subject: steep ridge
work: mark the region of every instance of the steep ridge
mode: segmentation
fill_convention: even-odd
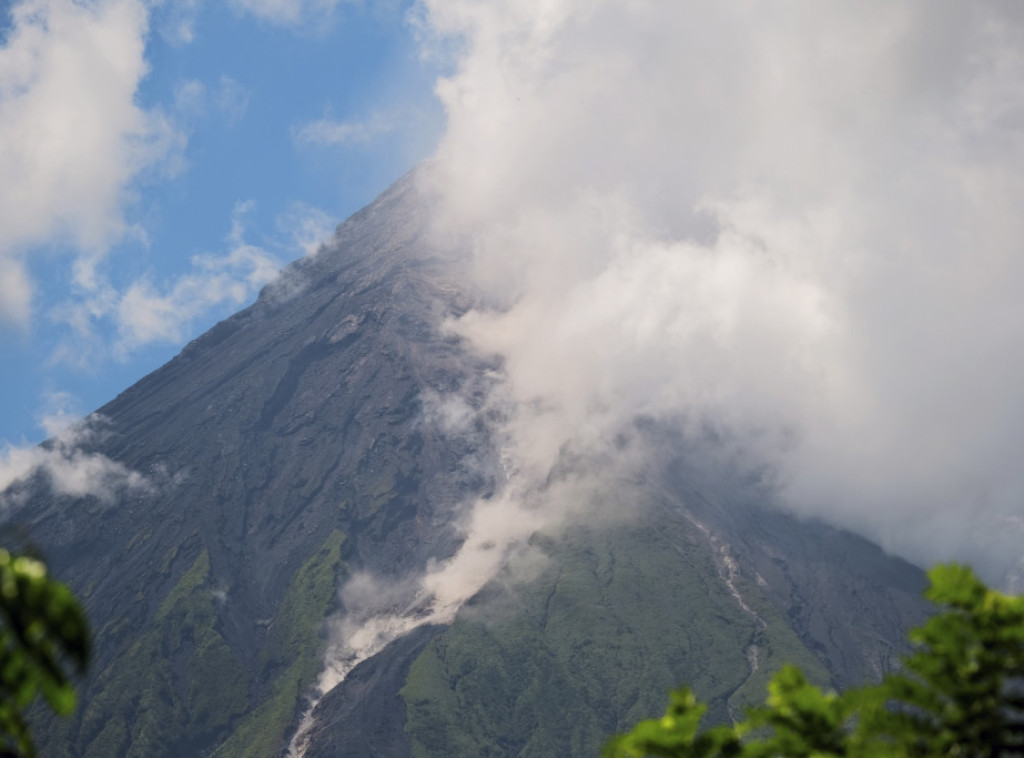
[[[648,483],[627,506],[638,513],[633,520],[614,529],[577,525],[556,539],[537,534],[533,545],[545,556],[528,582],[500,575],[462,610],[452,626],[431,640],[411,665],[401,696],[406,709],[409,751],[380,754],[418,756],[499,756],[596,755],[608,735],[663,710],[668,690],[685,681],[710,705],[709,721],[725,722],[763,697],[769,677],[785,663],[796,663],[820,686],[842,687],[872,679],[896,665],[905,628],[923,620],[921,572],[857,537],[821,524],[801,522],[768,505],[757,487],[715,485],[723,471],[701,472],[677,462],[666,472],[669,489],[654,497],[658,488]],[[360,739],[361,727],[354,719],[324,716],[305,755],[318,758],[336,755],[336,746]],[[363,679],[377,666],[392,666],[392,652],[387,650],[363,664]]]
[[[456,537],[451,522],[467,494],[486,487],[486,464],[479,439],[445,435],[423,421],[422,394],[459,391],[468,396],[488,366],[439,332],[438,324],[459,306],[448,263],[419,244],[424,218],[409,176],[344,225],[317,256],[300,261],[246,309],[191,343],[179,356],[99,410],[106,433],[90,448],[151,477],[155,488],[112,506],[94,499],[55,498],[41,490],[15,518],[30,528],[56,570],[85,598],[97,637],[96,656],[77,719],[45,729],[44,755],[182,755],[209,750],[238,728],[243,716],[265,707],[255,741],[276,744],[291,724],[300,695],[319,670],[324,617],[337,607],[336,587],[352,566],[395,577],[420,569],[429,558],[451,554]],[[472,449],[474,467],[463,465]]]
[[[255,303],[194,341],[180,355],[99,410],[103,431],[88,447],[146,475],[153,484],[114,503],[52,496],[42,485],[13,518],[29,528],[57,572],[85,599],[97,635],[96,657],[75,718],[45,724],[41,748],[46,756],[281,756],[298,724],[323,663],[329,616],[355,612],[337,589],[360,572],[400,581],[458,548],[457,519],[468,500],[494,491],[500,470],[485,417],[452,430],[431,415],[434,399],[454,396],[479,411],[497,362],[474,354],[442,329],[443,320],[470,307],[457,264],[427,243],[428,206],[416,191],[413,173],[342,225],[322,251],[291,266]],[[666,462],[657,475],[622,496],[635,518],[612,529],[580,525],[534,538],[535,570],[500,575],[464,608],[450,627],[420,627],[362,663],[315,706],[305,756],[591,755],[608,733],[661,709],[665,691],[682,680],[692,682],[719,720],[762,694],[767,677],[785,661],[801,662],[818,681],[842,687],[890,668],[907,625],[921,617],[921,573],[854,536],[791,518],[773,505],[770,492],[665,437]]]

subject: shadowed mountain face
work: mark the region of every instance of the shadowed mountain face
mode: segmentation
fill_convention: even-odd
[[[11,517],[31,531],[56,571],[85,599],[96,634],[96,656],[74,719],[44,724],[40,748],[47,756],[279,756],[285,752],[323,663],[329,618],[352,612],[337,589],[359,571],[399,581],[452,554],[459,546],[458,518],[468,503],[493,491],[499,482],[492,423],[483,412],[455,430],[431,410],[436,399],[454,395],[479,412],[498,362],[474,354],[441,326],[471,305],[456,265],[425,242],[428,211],[409,176],[344,224],[319,254],[296,263],[251,306],[194,341],[179,356],[99,410],[103,424],[87,447],[147,476],[151,485],[108,502],[53,496],[40,481],[26,485],[32,497]],[[725,469],[705,466],[666,437],[671,450],[656,478],[622,495],[636,517],[611,529],[579,525],[533,539],[534,571],[500,574],[447,626],[422,626],[362,663],[315,706],[305,756],[592,755],[609,733],[661,710],[666,689],[690,681],[720,719],[761,696],[768,675],[786,661],[801,663],[819,681],[842,687],[890,668],[907,625],[921,619],[921,573],[850,534],[795,520],[768,506],[769,496]]]

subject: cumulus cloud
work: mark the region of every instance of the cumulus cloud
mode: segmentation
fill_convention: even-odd
[[[506,452],[520,480],[544,483],[566,452],[611,461],[610,444],[640,417],[670,420],[688,430],[716,428],[752,458],[773,465],[788,507],[856,530],[914,561],[970,560],[996,580],[1021,568],[1024,471],[1015,460],[1024,443],[1024,317],[1019,290],[1024,277],[1024,89],[1024,9],[1010,3],[908,0],[856,4],[798,0],[763,7],[737,1],[672,3],[559,0],[422,0],[424,22],[458,51],[454,74],[438,83],[449,124],[431,171],[442,208],[439,231],[472,247],[476,279],[489,302],[450,325],[482,350],[504,356],[505,392],[510,396]]]
[[[0,269],[2,273],[0,320],[26,325],[30,319],[32,287],[26,264],[26,251],[50,242],[68,243],[96,258],[128,229],[123,213],[133,178],[163,161],[180,147],[181,138],[159,112],[143,110],[134,99],[139,80],[145,75],[144,40],[147,30],[147,6],[140,0],[96,0],[90,3],[67,0],[22,0],[9,7],[11,25],[0,48],[0,174],[6,178],[0,187]]]
[[[421,0],[422,23],[455,51],[456,71],[437,85],[448,114],[448,131],[422,179],[438,205],[438,243],[469,249],[483,304],[447,325],[485,353],[502,356],[502,378],[482,410],[457,397],[426,394],[423,421],[453,434],[493,420],[505,478],[494,494],[469,505],[460,523],[465,542],[453,557],[398,585],[360,576],[342,590],[347,606],[335,625],[318,691],[325,693],[361,661],[423,623],[445,623],[488,581],[529,552],[529,537],[581,518],[615,520],[659,461],[643,430],[669,424],[696,450],[710,435],[730,465],[769,468],[789,509],[853,529],[918,563],[965,559],[1006,585],[1024,576],[1024,471],[1015,460],[1024,443],[1024,312],[1018,290],[1024,278],[1024,89],[1024,8],[1006,3],[911,0],[850,4],[833,0],[796,0],[764,6],[740,1]],[[288,752],[303,756],[312,707]]]
[[[89,451],[89,447],[105,434],[105,421],[99,417],[94,416],[66,428],[43,445],[28,448],[6,445],[0,452],[0,508],[4,509],[21,504],[25,491],[20,487],[34,477],[41,477],[53,493],[60,496],[83,497],[92,496],[107,504],[113,503],[121,495],[127,492],[149,492],[154,485],[145,476],[99,453]]]

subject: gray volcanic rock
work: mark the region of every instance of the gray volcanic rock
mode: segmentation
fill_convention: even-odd
[[[804,643],[822,660],[830,674],[832,686],[840,689],[877,679],[897,666],[899,656],[906,651],[905,631],[923,622],[930,611],[922,599],[927,582],[922,572],[907,562],[887,554],[868,540],[813,519],[799,519],[787,513],[774,495],[756,482],[746,482],[734,472],[711,466],[701,471],[679,460],[668,467],[663,497],[686,503],[687,510],[711,530],[711,547],[720,553],[725,549],[735,563],[734,570],[776,607]]]
[[[428,243],[429,203],[417,192],[413,173],[345,223],[319,253],[295,263],[250,306],[189,344],[177,357],[99,410],[103,423],[85,447],[146,475],[152,485],[111,502],[54,496],[39,479],[24,485],[27,502],[12,517],[30,529],[57,573],[84,598],[96,632],[96,654],[77,714],[70,720],[43,722],[42,755],[86,757],[282,756],[323,663],[327,618],[350,610],[337,588],[359,571],[400,581],[458,549],[457,519],[468,501],[495,491],[499,468],[484,404],[498,362],[473,353],[442,326],[471,305],[457,260]],[[535,536],[545,566],[526,582],[497,577],[447,628],[421,627],[358,666],[316,706],[307,756],[589,755],[610,731],[660,710],[666,688],[686,679],[697,683],[720,719],[759,694],[769,673],[787,660],[801,662],[823,683],[844,687],[892,667],[908,625],[922,618],[922,573],[851,534],[789,517],[773,506],[771,492],[724,466],[715,466],[665,431],[665,462],[650,480],[623,494],[637,519],[615,530],[577,527],[560,537]],[[471,427],[453,433],[431,417],[433,403],[453,395],[480,412]],[[483,610],[506,609],[493,619]]]
[[[399,694],[405,684],[410,667],[425,647],[443,628],[435,625],[426,625],[418,628],[393,642],[377,655],[354,668],[340,685],[331,690],[317,705],[313,713],[315,725],[309,736],[308,756],[322,755],[337,758],[360,758],[410,755],[410,742],[405,732],[406,708]]]

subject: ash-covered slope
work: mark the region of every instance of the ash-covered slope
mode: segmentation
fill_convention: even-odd
[[[41,545],[56,572],[84,598],[96,631],[97,654],[75,718],[44,724],[42,746],[46,756],[280,756],[296,728],[324,657],[327,616],[348,611],[336,590],[360,570],[401,580],[452,554],[459,544],[456,518],[464,504],[498,486],[490,425],[483,416],[453,432],[431,410],[437,399],[455,394],[478,411],[497,363],[474,354],[440,327],[444,319],[469,307],[458,266],[426,244],[427,211],[412,174],[342,225],[319,255],[297,262],[249,308],[213,328],[174,359],[101,409],[102,429],[88,448],[146,475],[151,485],[112,502],[53,497],[39,481],[27,505],[14,515]],[[608,732],[660,710],[666,688],[686,679],[713,703],[717,718],[761,694],[766,677],[786,660],[802,663],[820,680],[845,685],[890,667],[908,621],[920,618],[921,574],[857,538],[764,509],[766,493],[738,481],[734,472],[703,466],[680,445],[655,480],[635,485],[621,504],[637,514],[610,531],[593,525],[535,537],[535,551],[547,557],[530,577],[499,576],[447,627],[423,627],[364,662],[316,706],[305,752],[309,756],[590,755]]]

